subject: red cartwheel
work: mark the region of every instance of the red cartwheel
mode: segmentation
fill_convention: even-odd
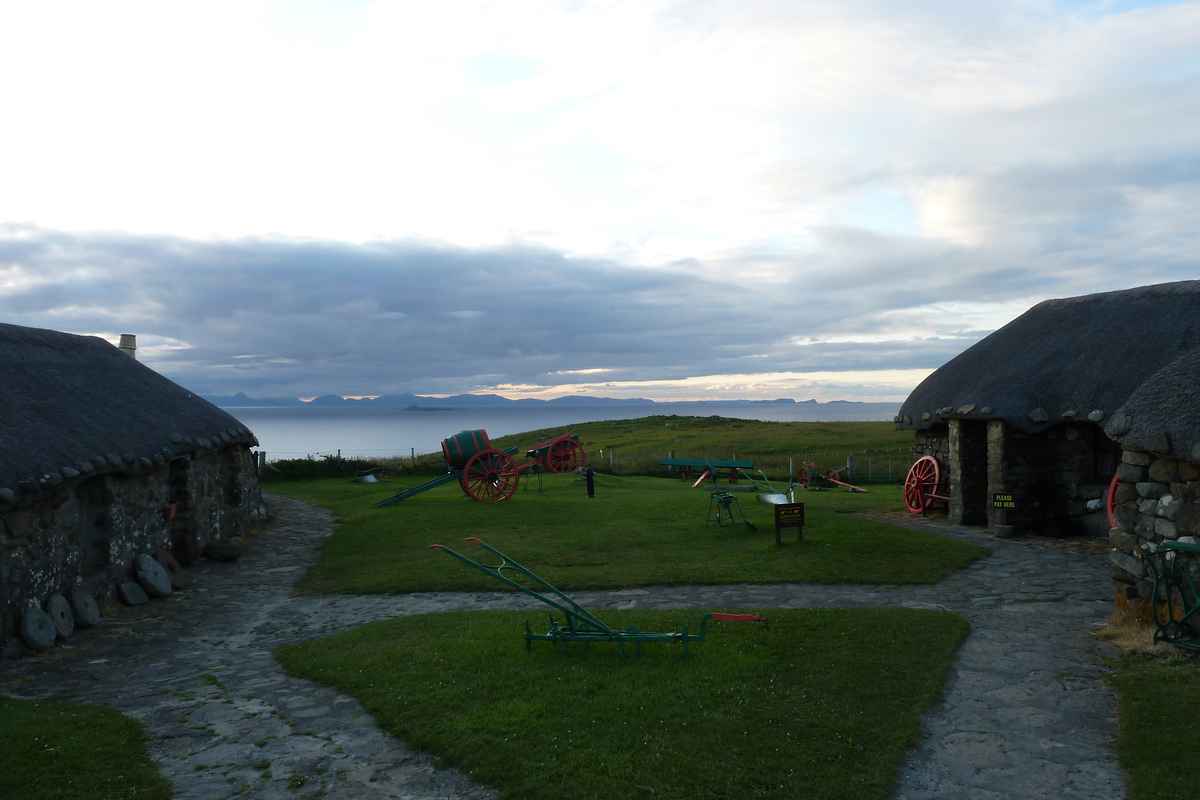
[[[467,462],[459,479],[460,485],[467,495],[477,501],[504,501],[511,497],[518,485],[519,479],[518,469],[513,459],[507,454],[499,450],[487,449],[472,456]]]
[[[927,510],[935,498],[931,496],[936,492],[940,482],[940,468],[935,458],[927,455],[920,458],[914,463],[905,480],[904,487],[904,499],[906,507],[911,513],[922,513]]]
[[[1110,529],[1117,527],[1114,520],[1114,511],[1117,504],[1115,498],[1116,492],[1121,482],[1116,474],[1114,474],[1110,483],[1106,499],[1106,504],[1107,518]]]
[[[570,472],[584,465],[585,455],[583,446],[578,442],[572,439],[562,439],[549,445],[544,458],[545,467],[549,472],[558,474]]]

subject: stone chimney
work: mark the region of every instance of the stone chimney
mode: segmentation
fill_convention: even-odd
[[[136,335],[132,334],[121,334],[118,349],[136,360]]]

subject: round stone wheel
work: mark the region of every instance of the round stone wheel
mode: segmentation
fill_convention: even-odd
[[[143,604],[148,602],[149,598],[144,589],[137,583],[133,581],[129,581],[118,585],[118,593],[124,602],[131,606]]]
[[[170,578],[171,584],[174,589],[181,589],[186,587],[187,583],[187,578],[182,568],[169,550],[161,549],[155,553],[155,559],[166,571]]]
[[[170,576],[164,568],[151,556],[147,554],[139,554],[135,560],[134,569],[136,579],[150,597],[165,598],[172,592],[172,584]]]
[[[48,599],[45,610],[52,620],[55,626],[58,638],[66,639],[74,632],[75,626],[74,614],[66,598],[59,594],[55,594]]]
[[[75,625],[80,628],[92,628],[99,623],[101,616],[99,607],[92,594],[81,586],[75,586],[70,591],[67,596],[74,615]]]
[[[38,608],[31,608],[24,612],[21,619],[19,631],[22,638],[28,647],[39,652],[47,650],[55,643],[57,636],[57,629],[49,614]]]

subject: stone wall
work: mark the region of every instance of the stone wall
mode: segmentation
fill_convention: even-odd
[[[936,425],[928,429],[916,431],[916,443],[914,447],[914,452],[918,457],[927,456],[933,456],[942,466],[948,462],[950,452],[949,435],[948,425]]]
[[[52,489],[0,512],[0,652],[12,654],[20,616],[27,607],[43,607],[50,595],[65,594],[74,586],[83,586],[103,608],[118,604],[117,585],[130,579],[133,561],[140,554],[169,549],[181,563],[190,563],[211,542],[242,535],[266,516],[250,450],[241,444],[172,459],[163,467],[140,474],[111,473],[65,481]]]
[[[1118,612],[1125,617],[1151,621],[1149,602],[1152,594],[1152,584],[1142,554],[1158,551],[1164,541],[1171,540],[1195,544],[1200,536],[1200,467],[1192,463],[1138,450],[1125,449],[1117,475],[1121,482],[1115,493],[1114,526],[1109,532],[1111,573],[1117,585],[1115,594]],[[1200,580],[1200,570],[1193,555],[1177,554],[1189,566],[1195,579]]]
[[[986,523],[987,497],[988,450],[986,422],[978,420],[950,419],[949,424],[949,456],[945,464],[949,474],[949,501],[948,520],[951,524],[982,525]]]
[[[1032,435],[1010,426],[1002,419],[980,420],[951,417],[946,426],[918,432],[915,450],[919,455],[933,455],[947,472],[950,498],[947,520],[954,524],[975,524],[993,526],[999,522],[996,512],[990,507],[993,494],[1012,493],[1016,507],[1007,511],[1003,524],[1014,526],[1018,533],[1060,536],[1088,533],[1103,536],[1108,527],[1103,507],[1109,479],[1114,466],[1104,463],[1108,453],[1115,463],[1116,447],[1097,425],[1087,422],[1069,422]]]

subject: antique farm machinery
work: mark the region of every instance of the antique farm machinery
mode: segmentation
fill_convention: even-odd
[[[941,468],[938,462],[933,456],[925,455],[920,458],[912,465],[905,479],[903,494],[906,508],[912,513],[926,513],[935,501],[949,503],[950,498],[947,474]]]
[[[815,463],[810,460],[809,447],[803,447],[803,462],[797,473],[795,485],[799,485],[807,491],[811,485],[818,490],[832,489],[838,486],[846,487],[848,491],[864,493],[868,490],[841,480],[841,473],[847,468],[835,469],[830,469],[823,473],[819,471]]]
[[[493,448],[485,429],[462,431],[442,441],[441,446],[447,467],[447,473],[410,489],[405,489],[378,503],[376,507],[390,505],[455,480],[459,482],[461,488],[472,500],[500,502],[509,499],[517,489],[521,472],[537,468],[553,473],[566,473],[584,465],[585,457],[583,446],[575,434],[564,434],[546,441],[526,451],[525,456],[532,461],[518,466],[513,458],[519,449],[514,447],[501,450]]]
[[[527,622],[524,635],[528,650],[532,650],[532,643],[535,639],[559,644],[565,655],[569,642],[583,642],[586,646],[593,642],[613,642],[617,644],[620,657],[625,658],[625,644],[633,644],[637,654],[641,656],[641,644],[654,642],[681,643],[683,657],[688,657],[688,642],[704,642],[709,619],[763,623],[768,630],[770,622],[764,617],[748,614],[710,613],[701,618],[699,634],[691,634],[688,626],[684,626],[682,632],[656,632],[642,631],[633,625],[621,631],[613,628],[542,578],[476,537],[466,539],[477,544],[499,559],[500,563],[494,566],[483,564],[440,544],[430,545],[487,574],[510,587],[538,600],[563,614],[562,624],[550,614],[550,630],[545,634],[534,633]]]

